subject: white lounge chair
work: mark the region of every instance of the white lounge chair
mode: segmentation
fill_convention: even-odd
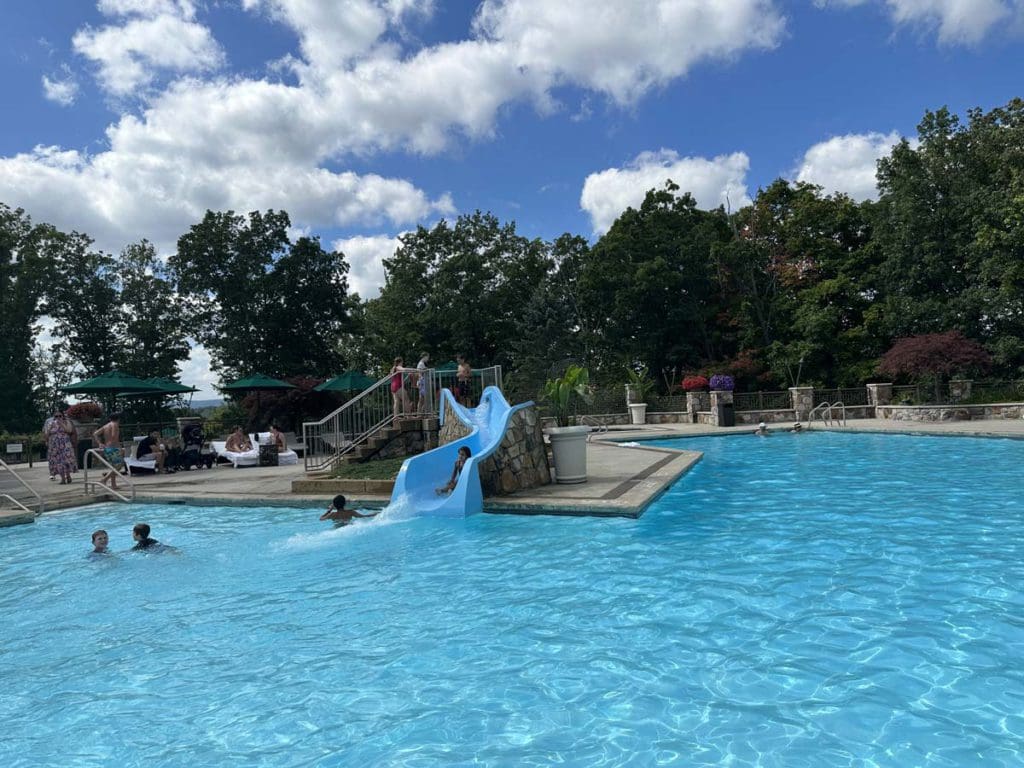
[[[152,460],[142,461],[137,458],[138,447],[145,438],[145,436],[135,436],[129,449],[124,452],[124,462],[128,476],[132,476],[132,469],[144,469],[156,472],[156,459]]]
[[[220,457],[222,457],[228,461],[236,468],[240,466],[254,466],[258,464],[259,460],[259,450],[257,445],[251,451],[242,452],[226,451],[226,441],[211,441],[210,444],[212,450]]]

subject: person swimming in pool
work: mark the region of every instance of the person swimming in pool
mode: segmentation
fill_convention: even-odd
[[[131,551],[137,551],[149,553],[162,553],[166,552],[175,553],[179,553],[178,549],[172,546],[163,544],[157,540],[150,538],[151,528],[148,524],[140,523],[133,526],[133,538],[136,543]]]
[[[108,534],[104,529],[100,529],[92,533],[91,539],[94,549],[86,556],[90,559],[101,559],[115,556],[108,550],[109,540]]]
[[[340,494],[335,496],[327,510],[320,516],[320,520],[332,520],[342,525],[350,523],[357,518],[372,518],[379,514],[379,512],[364,514],[357,511],[345,508],[346,502],[345,496]]]

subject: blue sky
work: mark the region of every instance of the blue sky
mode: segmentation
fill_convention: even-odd
[[[63,228],[87,232],[107,251],[146,237],[166,253],[207,208],[245,210],[271,207],[289,210],[297,231],[313,233],[350,256],[353,288],[372,297],[382,280],[381,262],[403,230],[481,208],[516,223],[522,235],[550,238],[567,231],[595,237],[650,187],[669,175],[705,207],[743,203],[777,176],[805,179],[862,198],[873,196],[873,163],[900,135],[911,136],[924,111],[946,105],[961,114],[970,107],[992,108],[1020,95],[1024,7],[1023,0],[661,0],[487,0],[483,3],[398,0],[43,0],[7,4],[0,48],[4,79],[0,133],[0,200]],[[206,382],[201,349],[184,374]]]

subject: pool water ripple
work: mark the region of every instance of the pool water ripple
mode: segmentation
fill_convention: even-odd
[[[465,521],[419,520],[403,514],[333,530],[312,510],[117,506],[45,516],[33,525],[0,531],[0,653],[2,657],[0,764],[7,766],[180,765],[616,766],[687,765],[782,766],[1007,766],[1024,764],[1024,503],[1024,441],[811,433],[798,436],[708,438],[673,443],[706,452],[705,458],[638,520],[481,516]],[[181,556],[122,555],[101,564],[84,559],[91,529],[106,527],[115,550],[127,549],[131,524],[143,517]]]

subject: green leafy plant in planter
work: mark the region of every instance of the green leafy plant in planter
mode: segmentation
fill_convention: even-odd
[[[578,403],[590,401],[589,379],[589,373],[587,369],[577,365],[570,365],[560,377],[547,380],[542,399],[550,406],[558,427],[567,427],[572,425]]]
[[[626,368],[627,380],[627,385],[632,393],[633,398],[632,402],[639,403],[647,403],[650,395],[654,392],[656,385],[655,381],[649,376],[649,372],[647,366],[642,366],[638,369]]]

